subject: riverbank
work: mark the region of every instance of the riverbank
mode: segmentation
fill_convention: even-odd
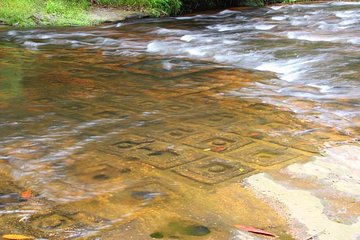
[[[147,16],[157,17],[183,14],[195,11],[238,6],[262,6],[266,3],[273,3],[277,1],[261,0],[240,0],[228,1],[208,0],[204,1],[186,0],[83,0],[79,1],[69,0],[45,0],[2,0],[0,3],[0,25],[8,25],[20,27],[47,26],[88,26],[110,21],[121,21],[128,18],[137,18]]]
[[[141,5],[129,7],[115,5],[106,4],[105,3],[101,5],[90,3],[95,1],[82,0],[82,1],[63,0],[57,1],[51,0],[43,1],[37,0],[33,1],[29,0],[4,0],[0,2],[0,24],[23,27],[44,26],[85,26],[94,25],[105,21],[118,20],[122,20],[129,16],[136,14],[143,14],[151,11]],[[109,7],[114,5],[114,8]]]

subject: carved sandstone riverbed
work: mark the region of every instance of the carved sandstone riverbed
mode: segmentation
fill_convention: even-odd
[[[167,55],[168,47],[160,54],[150,54],[155,44],[177,41],[208,22],[224,19],[223,13],[206,16],[200,16],[183,25],[185,29],[176,30],[177,20],[135,23],[120,27],[111,25],[97,28],[46,29],[2,32],[0,50],[0,104],[1,112],[0,139],[1,189],[0,206],[0,234],[19,233],[49,239],[151,239],[151,234],[160,233],[166,238],[201,239],[257,239],[259,236],[237,231],[234,224],[248,225],[274,232],[281,239],[305,239],[318,234],[329,237],[338,236],[331,228],[350,229],[347,236],[356,237],[358,206],[356,191],[340,191],[356,185],[356,169],[351,167],[358,159],[347,162],[348,157],[336,158],[345,152],[356,153],[358,131],[357,104],[352,96],[341,93],[342,101],[324,100],[298,97],[299,90],[313,94],[315,89],[295,81],[282,89],[292,89],[288,95],[271,95],[268,88],[262,85],[279,87],[277,74],[216,63],[206,58],[206,48],[200,58],[180,53]],[[335,118],[329,117],[329,106],[352,117],[351,124],[333,126]],[[308,224],[314,218],[327,219],[324,229],[318,229],[318,223]],[[21,198],[21,193],[29,189],[33,191],[31,199]],[[303,208],[318,209],[310,215],[301,215]],[[183,231],[192,227],[205,234],[198,237],[199,232]],[[240,17],[236,14],[224,17],[230,21]],[[249,90],[263,98],[249,97]],[[316,106],[319,111],[311,112],[309,106]],[[344,144],[354,144],[348,148],[337,147]],[[310,169],[316,169],[324,174],[314,174]],[[263,100],[276,100],[273,106]],[[346,162],[347,169],[337,171]],[[256,13],[241,12],[249,17]],[[305,110],[293,112],[290,107]],[[186,46],[179,46],[178,50],[184,50]],[[285,101],[286,106],[276,104]],[[336,150],[324,150],[331,147]]]

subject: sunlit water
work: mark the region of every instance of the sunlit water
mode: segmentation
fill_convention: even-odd
[[[358,119],[359,97],[359,76],[360,14],[360,4],[356,2],[348,3],[334,2],[306,5],[276,6],[262,9],[240,11],[226,10],[216,14],[205,14],[188,17],[132,23],[117,24],[94,29],[74,30],[50,30],[8,31],[1,36],[4,41],[17,42],[27,49],[45,51],[59,45],[72,49],[101,49],[103,55],[114,56],[137,56],[160,55],[179,58],[201,59],[252,70],[269,71],[275,73],[274,77],[255,83],[250,87],[244,89],[231,91],[227,94],[243,97],[260,98],[266,102],[288,107],[305,117],[316,117],[329,124],[353,125],[353,118]],[[164,60],[163,68],[169,70],[174,66],[170,62]],[[302,104],[297,104],[299,100],[303,100]]]
[[[269,169],[277,169],[289,163],[300,161],[320,152],[322,147],[341,142],[355,142],[359,140],[360,109],[360,3],[335,2],[306,5],[275,6],[259,9],[236,9],[176,18],[152,19],[87,28],[48,28],[29,30],[2,29],[0,33],[0,160],[4,174],[17,186],[2,186],[1,214],[8,216],[14,214],[29,218],[30,233],[46,237],[52,235],[74,237],[101,235],[106,239],[132,239],[146,239],[151,232],[173,220],[208,225],[213,231],[210,239],[225,239],[229,234],[228,226],[242,221],[251,224],[262,218],[265,222],[273,217],[274,230],[281,236],[288,236],[286,223],[272,212],[234,184],[244,177]],[[37,194],[36,202],[29,206],[21,202],[15,193],[30,188]],[[185,234],[168,226],[166,234]],[[257,211],[239,206],[251,202]],[[235,196],[236,190],[243,194],[241,200]],[[6,229],[18,229],[14,223]],[[122,232],[113,226],[124,227]],[[107,236],[104,229],[112,229]]]

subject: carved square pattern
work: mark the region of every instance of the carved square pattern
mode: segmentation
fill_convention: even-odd
[[[124,156],[125,159],[134,160],[138,160],[161,169],[166,169],[170,168],[190,162],[195,161],[201,158],[205,157],[205,155],[185,146],[175,146],[167,143],[155,141],[154,143],[126,152]]]
[[[218,158],[209,158],[181,166],[175,169],[174,171],[179,174],[186,177],[199,182],[207,184],[216,184],[251,172],[253,169],[240,163],[226,160]]]
[[[154,142],[154,139],[140,136],[131,134],[127,134],[123,135],[118,135],[113,138],[113,139],[98,145],[98,150],[106,152],[112,154],[122,156],[124,152],[128,151],[141,146]]]
[[[197,134],[184,139],[183,143],[190,146],[201,149],[206,149],[210,150],[214,152],[228,152],[244,146],[253,142],[251,139],[239,136],[234,134],[228,133],[213,133],[209,132],[202,134]]]
[[[302,155],[297,153],[290,148],[283,147],[274,145],[270,146],[270,145],[255,144],[253,147],[246,149],[232,152],[227,155],[233,158],[239,159],[244,162],[251,163],[266,167],[267,166],[275,165],[279,163],[287,161],[296,158]]]

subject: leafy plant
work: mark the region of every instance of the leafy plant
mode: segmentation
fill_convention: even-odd
[[[0,19],[8,24],[28,27],[28,26],[53,24],[54,25],[87,25],[91,23],[87,15],[86,11],[89,5],[88,0],[0,0]]]
[[[298,1],[296,0],[283,0],[282,3],[287,3],[288,4],[295,3]]]
[[[89,19],[86,12],[89,6],[89,2],[86,0],[47,0],[44,7],[43,11],[51,16],[47,21],[55,23],[58,25],[86,25],[90,23]]]
[[[16,24],[23,25],[27,25],[31,26],[36,24],[35,23],[30,17],[36,12],[38,8],[37,3],[31,0],[1,0],[0,3],[0,20],[4,21],[9,24],[13,25]]]
[[[128,6],[139,9],[144,9],[149,12],[150,12],[150,14],[155,16],[166,15],[172,15],[178,13],[182,5],[180,0],[94,0],[93,2],[100,5],[107,6]]]

